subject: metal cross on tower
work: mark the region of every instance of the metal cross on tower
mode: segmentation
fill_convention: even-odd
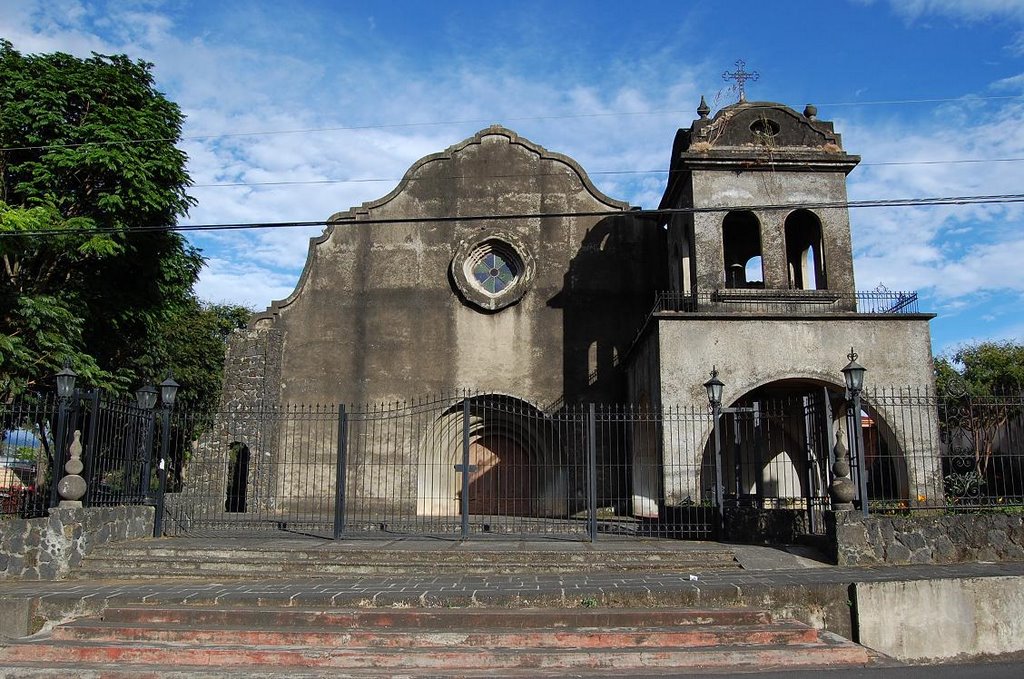
[[[759,75],[758,71],[748,72],[744,70],[745,65],[745,61],[741,59],[734,62],[737,68],[734,72],[726,71],[722,74],[723,80],[734,80],[737,84],[739,96],[739,101],[745,101],[745,83],[749,81],[753,82],[759,80]]]

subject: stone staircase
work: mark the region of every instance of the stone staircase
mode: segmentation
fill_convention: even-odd
[[[509,545],[466,544],[436,548],[417,543],[416,549],[354,543],[339,544],[326,541],[315,547],[307,543],[282,544],[281,540],[261,544],[255,540],[226,541],[198,545],[193,541],[165,539],[118,544],[100,548],[89,554],[72,574],[72,578],[82,580],[164,578],[263,578],[328,577],[366,575],[437,574],[587,573],[592,572],[702,572],[739,568],[732,549],[712,542],[675,550],[647,548],[640,544],[617,545],[615,549],[593,549],[588,543]]]
[[[0,648],[0,676],[9,677],[196,677],[446,676],[577,676],[627,672],[639,675],[676,674],[708,670],[753,671],[771,668],[863,667],[876,661],[866,648],[791,620],[773,620],[767,612],[744,609],[700,610],[671,608],[451,609],[413,608],[371,609],[315,609],[272,607],[208,607],[131,605],[107,608],[100,617],[76,620]]]

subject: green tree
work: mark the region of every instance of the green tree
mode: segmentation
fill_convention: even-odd
[[[0,40],[0,192],[4,277],[0,305],[0,399],[7,399],[69,360],[89,383],[127,392],[153,373],[167,323],[196,306],[192,288],[203,261],[199,252],[175,232],[162,228],[174,224],[191,206],[185,154],[176,147],[183,119],[180,109],[155,89],[150,64],[123,56],[96,55],[84,60],[66,54],[22,55],[8,42]]]
[[[155,382],[164,377],[157,371],[170,369],[179,383],[185,402],[196,411],[211,412],[219,405],[219,401],[227,339],[234,329],[244,328],[252,314],[252,310],[240,305],[203,303],[193,300],[167,319],[161,329],[162,335],[150,374]]]
[[[1011,341],[987,341],[963,345],[948,355],[936,357],[937,385],[941,392],[964,390],[975,396],[992,396],[1019,391],[1024,385],[1024,344]],[[958,388],[957,381],[964,385]]]
[[[107,385],[112,376],[98,367],[94,358],[83,351],[82,320],[73,307],[73,290],[51,295],[65,277],[65,271],[71,266],[88,264],[90,260],[101,259],[107,247],[106,239],[90,234],[90,223],[85,220],[63,220],[52,206],[26,209],[11,208],[0,201],[0,260],[3,266],[3,284],[0,289],[0,403],[7,402],[12,395],[35,385],[36,377],[53,375],[60,367],[62,360],[72,358],[84,380],[94,384]],[[33,256],[41,250],[48,250],[52,255],[47,258]]]

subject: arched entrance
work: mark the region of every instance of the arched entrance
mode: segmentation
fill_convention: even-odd
[[[453,404],[438,416],[421,441],[417,466],[417,514],[421,516],[456,517],[461,516],[463,487],[467,493],[469,514],[478,517],[488,530],[498,530],[503,526],[502,517],[566,517],[570,515],[569,472],[566,462],[567,448],[571,446],[571,437],[539,409],[509,395],[487,394],[470,397]],[[469,467],[465,485],[462,481],[467,442]]]
[[[725,408],[720,422],[722,446],[722,474],[725,507],[791,511],[794,530],[818,533],[823,531],[822,511],[831,507],[828,491],[837,449],[846,455],[851,467],[851,479],[859,490],[860,474],[864,474],[868,502],[889,502],[908,493],[908,477],[905,457],[891,428],[867,398],[861,399],[861,413],[851,413],[843,390],[839,386],[812,380],[790,379],[769,383],[748,392]],[[865,470],[858,469],[854,439],[859,426],[865,445]],[[714,441],[710,438],[704,449],[705,475],[713,473]],[[702,484],[713,485],[713,478],[702,479]],[[777,514],[772,522],[777,525],[781,522]]]

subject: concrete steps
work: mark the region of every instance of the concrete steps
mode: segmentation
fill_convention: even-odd
[[[390,575],[416,573],[449,574],[573,573],[588,572],[700,572],[740,568],[731,549],[717,544],[673,551],[636,548],[596,551],[579,546],[560,545],[558,549],[460,548],[386,549],[355,546],[314,548],[264,548],[251,544],[227,548],[205,547],[201,551],[187,545],[177,547],[165,540],[123,544],[97,549],[85,558],[72,575],[75,579],[209,578],[324,577],[355,575]]]
[[[50,633],[15,641],[0,650],[0,664],[6,677],[99,676],[107,677],[182,676],[273,676],[274,670],[285,676],[375,676],[394,674],[413,677],[442,676],[528,676],[626,671],[647,674],[705,669],[862,666],[873,662],[866,648],[790,620],[774,621],[766,612],[734,609],[709,611],[685,609],[318,609],[246,607],[128,606],[106,609],[101,619],[84,619],[55,627]]]

